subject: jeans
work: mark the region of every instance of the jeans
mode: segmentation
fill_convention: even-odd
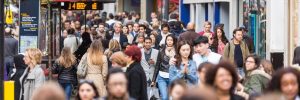
[[[71,95],[72,91],[72,84],[70,83],[60,83],[60,84],[64,90],[66,95],[66,100],[70,100]]]
[[[161,96],[162,99],[160,100],[168,100],[168,90],[169,82],[169,78],[164,78],[159,75],[158,74],[158,79],[157,80],[158,86]]]
[[[237,73],[243,77],[245,77],[245,75],[244,68],[242,67],[237,67]]]

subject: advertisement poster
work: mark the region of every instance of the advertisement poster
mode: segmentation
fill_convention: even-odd
[[[37,48],[38,39],[39,25],[39,16],[40,6],[39,2],[36,2],[40,0],[21,0],[20,3],[20,32],[20,39],[19,43],[20,47],[19,52],[24,52],[25,49],[30,47],[34,47]]]
[[[38,39],[37,36],[20,36],[20,53],[24,53],[27,48],[37,48],[37,43]]]

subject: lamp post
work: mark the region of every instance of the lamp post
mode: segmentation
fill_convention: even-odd
[[[0,17],[0,100],[4,100],[4,2],[2,2],[4,1],[0,2],[0,15],[3,15],[1,16]]]
[[[161,0],[163,1],[162,4],[163,5],[162,8],[162,17],[164,18],[161,18],[165,21],[168,21],[169,13],[169,0]]]

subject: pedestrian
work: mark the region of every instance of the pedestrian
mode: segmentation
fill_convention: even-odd
[[[121,47],[118,41],[114,39],[113,39],[109,41],[109,46],[104,52],[104,53],[107,57],[107,59],[109,59],[114,52],[116,52],[121,51]],[[108,69],[109,68],[111,68],[111,61],[108,60]]]
[[[185,81],[181,79],[177,79],[175,80],[172,82],[171,82],[169,90],[170,92],[170,100],[180,100],[180,99],[186,91],[187,89],[187,85]]]
[[[158,86],[162,100],[168,100],[168,93],[167,89],[169,85],[169,66],[170,68],[169,61],[170,59],[175,57],[176,53],[176,46],[177,40],[175,36],[171,34],[169,34],[166,38],[164,48],[163,46],[161,51],[160,49],[160,51],[154,73],[152,80],[152,84],[150,85],[154,86],[154,84],[158,83]]]
[[[228,39],[226,38],[224,30],[220,27],[217,27],[215,33],[217,34],[215,35],[214,35],[213,39],[213,43],[211,47],[212,51],[213,51],[221,55],[225,54],[224,53],[224,50],[225,46],[228,42]]]
[[[161,30],[162,30],[160,34],[159,34],[157,39],[159,42],[159,46],[162,47],[163,47],[164,44],[165,46],[165,41],[167,36],[172,33],[168,32],[170,31],[170,28],[168,24],[162,24],[161,26]]]
[[[152,39],[150,37],[146,37],[144,41],[144,46],[141,50],[142,54],[141,64],[145,72],[147,81],[147,86],[149,87],[151,84],[154,72],[158,57],[159,53],[159,51],[151,47],[152,43]]]
[[[91,38],[88,32],[83,32],[85,33],[81,34],[82,40],[83,40],[79,47],[78,48],[74,53],[75,57],[76,57],[78,62],[80,61],[82,57],[87,51],[90,46],[90,45],[92,42]]]
[[[198,71],[198,80],[199,78],[198,83],[198,87],[201,88],[205,88],[206,87],[205,80],[205,75],[207,71],[207,69],[208,71],[210,67],[211,68],[215,66],[211,63],[209,62],[203,62],[205,63],[201,63],[198,68],[197,73]]]
[[[14,61],[15,70],[16,70],[10,77],[12,78],[9,78],[15,82],[14,85],[14,94],[15,94],[14,96],[15,100],[19,100],[20,96],[21,84],[19,80],[21,76],[22,76],[24,72],[27,67],[27,66],[24,61],[23,58],[24,60],[24,55],[21,54],[15,55],[13,59]]]
[[[254,41],[253,43],[253,38],[247,34],[248,30],[244,27],[240,27],[241,30],[242,28],[243,36],[243,40],[247,45],[250,53],[254,53],[255,52]]]
[[[215,88],[217,98],[220,100],[244,100],[246,99],[236,94],[235,93],[236,90],[235,89],[237,85],[238,81],[238,76],[233,65],[230,62],[222,61],[214,67],[210,68],[207,72],[205,76],[205,80],[206,84]]]
[[[244,91],[249,94],[259,94],[263,93],[263,92],[267,87],[269,80],[270,82],[271,76],[268,74],[263,70],[259,69],[260,65],[260,58],[256,55],[250,55],[246,57],[245,67],[245,71],[246,75],[244,79],[243,86],[244,84]]]
[[[6,80],[7,79],[9,78],[7,77],[11,75],[8,75],[12,72],[13,68],[13,59],[14,55],[17,55],[18,53],[18,40],[15,39],[12,35],[12,29],[8,27],[6,28],[5,29],[4,36],[5,34],[4,42],[5,40],[4,45],[4,59],[5,67],[6,71],[5,69],[6,74],[4,74]]]
[[[177,45],[176,53],[177,55],[175,57],[177,60],[175,64],[176,65],[171,65],[169,69],[170,77],[170,82],[174,81],[176,79],[182,79],[189,85],[193,85],[197,84],[198,79],[197,75],[197,71],[196,61],[195,63],[192,59],[192,54],[193,50],[191,45],[187,42],[189,41],[179,41]]]
[[[297,65],[299,66],[300,64],[300,45],[298,48],[297,46],[294,50],[294,53],[293,60],[292,64]]]
[[[124,25],[122,29],[123,34],[125,34],[126,35],[128,40],[128,44],[132,44],[134,37],[133,36],[128,33],[130,33],[128,27],[129,26]]]
[[[122,24],[118,22],[117,21],[114,25],[114,34],[113,32],[110,36],[110,39],[114,39],[118,41],[120,44],[122,48],[122,49],[126,47],[128,44],[128,40],[126,35],[122,33],[121,27],[122,29]]]
[[[189,41],[191,43],[200,36],[200,35],[195,32],[195,23],[191,22],[190,21],[187,25],[187,31],[180,34],[178,40],[179,41],[184,41],[182,40]]]
[[[25,70],[23,74],[20,78],[21,87],[20,96],[20,100],[32,100],[32,95],[33,91],[41,86],[45,81],[45,77],[43,69],[41,67],[42,53],[39,49],[35,48],[29,48],[25,50],[24,61],[27,66],[28,66]]]
[[[135,43],[139,48],[143,48],[145,38],[143,34],[139,34],[137,37],[137,43]]]
[[[146,100],[148,99],[147,94],[147,82],[145,72],[142,67],[140,63],[141,61],[141,56],[142,56],[140,48],[138,48],[138,47],[134,45],[132,46],[127,47],[125,51],[124,52],[127,56],[126,55],[127,63],[127,68],[126,73],[128,80],[128,89],[130,96],[138,100]]]
[[[33,93],[32,100],[66,100],[66,98],[65,94],[63,90],[56,82],[50,81],[48,82],[47,82],[40,87],[36,89]]]
[[[299,100],[300,98],[300,90],[299,92],[300,86],[300,73],[297,69],[289,67],[288,68],[284,68],[280,69],[274,73],[270,82],[269,81],[269,86],[267,90],[267,91],[272,92],[278,92],[282,93],[285,97],[286,100]]]
[[[243,37],[242,29],[238,28],[233,31],[233,40],[226,44],[224,51],[223,57],[227,59],[231,62],[236,64],[237,66],[237,71],[241,77],[243,77],[245,76],[244,69],[244,64],[246,56],[250,55],[249,54],[249,50],[248,47],[246,43],[242,41]]]
[[[92,80],[95,84],[99,93],[100,96],[105,96],[106,94],[106,88],[104,83],[107,75],[108,69],[108,64],[106,56],[103,53],[103,49],[102,44],[100,40],[96,40],[94,41],[93,41],[88,50],[86,54],[85,54],[80,62],[81,63],[87,63],[87,73],[85,77],[86,80]],[[81,65],[80,63],[79,65]],[[85,61],[87,62],[84,62]]]
[[[157,34],[159,34],[155,31],[152,31],[149,37],[151,38],[152,42],[152,43],[151,47],[157,50],[160,50],[159,47],[157,39]]]
[[[212,25],[211,22],[207,21],[205,21],[204,24],[204,30],[198,33],[199,35],[203,36],[204,35],[205,37],[206,34],[214,36],[214,34],[211,30]]]
[[[111,63],[111,67],[114,68],[118,67],[121,68],[125,73],[127,68],[127,66],[126,68],[127,62],[125,61],[127,61],[126,57],[124,56],[126,56],[122,51],[118,51],[118,52],[113,53],[110,58],[111,59],[109,59]]]
[[[57,77],[58,82],[64,90],[66,95],[66,100],[70,100],[73,88],[76,86],[77,86],[77,73],[76,75],[77,69],[76,67],[77,63],[76,58],[71,52],[70,48],[68,47],[64,47],[61,52],[61,56],[56,60],[52,68],[51,67],[52,73],[53,74],[58,74],[58,79]]]
[[[77,37],[75,35],[75,29],[71,28],[67,30],[68,35],[67,36],[64,40],[64,47],[69,47],[70,48],[72,53],[73,53],[77,50],[79,45],[80,45],[80,42],[78,38],[77,40]]]
[[[134,99],[130,97],[128,92],[127,91],[127,86],[128,82],[126,76],[126,75],[121,68],[112,68],[113,69],[110,69],[106,80],[108,95],[102,99],[105,100],[134,100]]]
[[[78,93],[76,97],[76,100],[94,100],[100,98],[100,96],[98,90],[96,86],[93,82],[94,81],[88,80],[80,80],[80,82],[78,88]]]
[[[271,62],[271,61],[264,59],[262,60],[261,61],[261,65],[260,69],[265,71],[265,72],[271,76],[272,76],[274,72],[273,66]]]

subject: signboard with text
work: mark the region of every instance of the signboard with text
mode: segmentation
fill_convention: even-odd
[[[63,9],[68,10],[103,10],[103,3],[94,1],[80,1],[76,2],[61,2],[61,5]]]
[[[20,43],[19,41],[20,48],[19,52],[23,52],[27,49],[25,48],[32,47],[37,48],[38,39],[39,29],[39,23],[40,5],[39,0],[20,0],[20,32]],[[25,40],[26,42],[26,43],[24,42]]]

